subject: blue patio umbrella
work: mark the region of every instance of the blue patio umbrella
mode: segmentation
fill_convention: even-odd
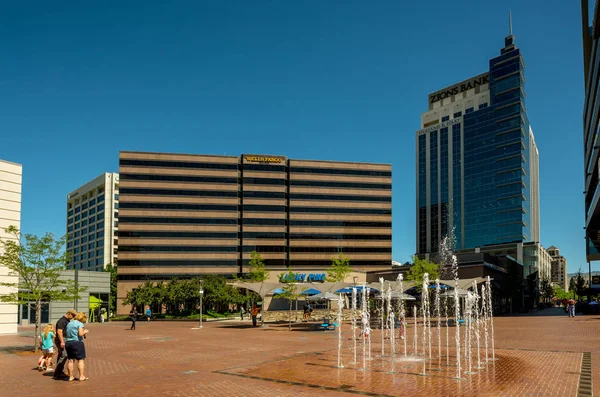
[[[307,295],[305,296],[315,295],[320,293],[322,292],[318,290],[313,288],[311,288],[301,292],[301,295]]]
[[[361,290],[365,287],[363,286],[358,286],[354,287],[346,287],[336,291],[335,293],[344,293],[351,294],[353,288],[356,288],[358,294],[359,293],[363,291]],[[379,292],[378,290],[373,288],[369,287],[371,292],[372,291]]]

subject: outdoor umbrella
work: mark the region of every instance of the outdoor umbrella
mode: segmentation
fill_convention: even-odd
[[[330,311],[330,307],[329,302],[332,301],[338,301],[340,298],[340,296],[329,292],[324,292],[308,297],[307,300],[312,300],[316,301],[323,300],[327,301],[327,304],[328,312],[327,314],[329,318]]]
[[[396,291],[392,291],[391,293],[391,297],[392,299],[409,301],[416,300],[416,298],[408,294],[403,293]],[[381,299],[381,294],[377,294],[374,298],[377,299]]]
[[[451,298],[455,296],[455,289],[452,289],[439,295],[442,297],[451,297]],[[462,298],[462,297],[466,297],[467,295],[471,293],[470,291],[463,289],[458,288],[458,296]]]

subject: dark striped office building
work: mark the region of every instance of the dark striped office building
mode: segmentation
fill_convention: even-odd
[[[391,266],[392,237],[391,218],[392,205],[391,164],[293,160],[283,156],[265,155],[219,156],[132,152],[120,152],[119,275],[118,301],[124,299],[127,292],[146,280],[167,280],[174,277],[190,277],[203,274],[236,274],[246,272],[252,250],[261,253],[268,268],[275,273],[283,271],[290,265],[295,272],[322,270],[331,264],[331,258],[341,252],[350,258],[354,270],[370,270],[387,269]]]

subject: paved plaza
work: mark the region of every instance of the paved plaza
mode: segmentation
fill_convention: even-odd
[[[381,335],[375,330],[372,335],[372,359],[363,364],[360,348],[357,363],[353,364],[350,326],[344,326],[343,369],[337,368],[337,331],[312,331],[304,324],[297,324],[291,333],[285,324],[272,324],[264,328],[252,328],[248,321],[225,321],[205,323],[203,329],[191,329],[198,325],[190,322],[138,322],[137,331],[130,331],[128,321],[88,325],[90,333],[86,343],[88,355],[86,373],[91,379],[87,383],[56,381],[49,375],[35,370],[36,356],[22,349],[31,343],[31,329],[22,329],[19,336],[0,336],[0,370],[6,395],[25,396],[40,394],[71,396],[121,396],[162,395],[185,396],[348,396],[354,395],[383,396],[574,396],[589,383],[581,375],[583,358],[591,354],[593,393],[600,394],[600,316],[581,316],[571,320],[557,309],[550,309],[533,316],[499,317],[495,319],[496,345],[496,359],[457,381],[454,359],[447,366],[445,354],[440,358],[434,348],[434,358],[426,363],[428,376],[420,376],[422,362],[381,360]],[[407,329],[407,347],[412,350],[412,328]],[[462,368],[466,371],[467,362],[463,359]],[[401,342],[398,355],[403,355]]]

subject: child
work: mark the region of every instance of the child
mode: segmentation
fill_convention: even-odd
[[[43,370],[45,366],[47,371],[52,371],[52,363],[54,350],[53,346],[55,333],[54,328],[52,324],[47,324],[44,329],[40,339],[40,343],[42,350],[43,355],[38,362],[38,369]]]

